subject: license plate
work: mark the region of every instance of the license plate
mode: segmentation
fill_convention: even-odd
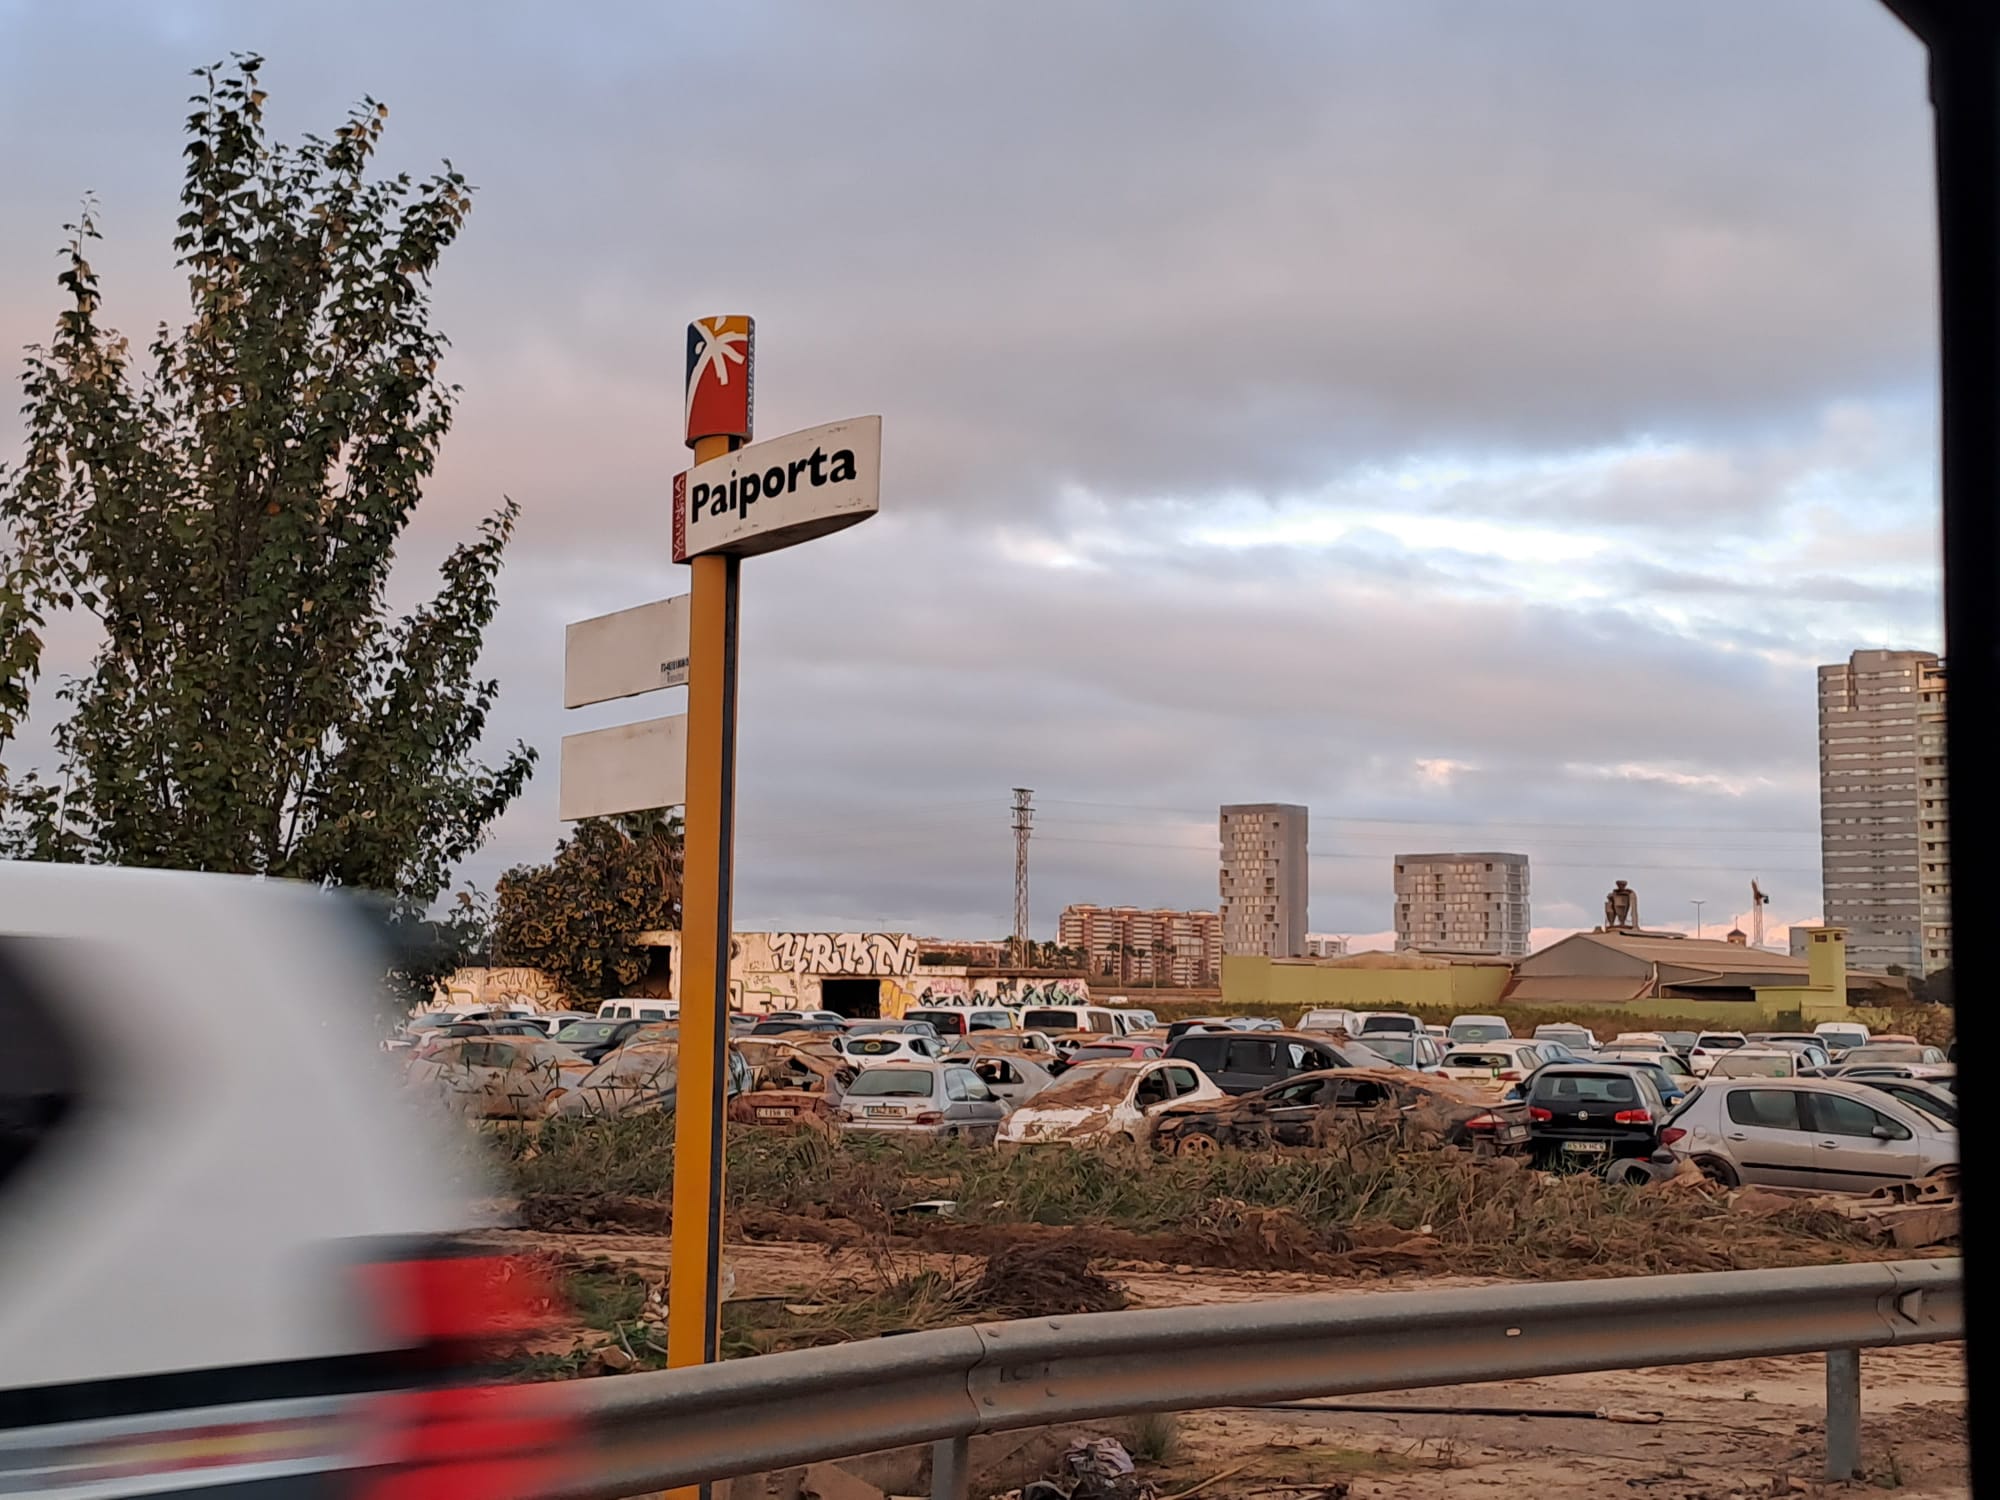
[[[890,1106],[866,1106],[863,1113],[869,1117],[901,1117],[904,1112],[901,1108]]]
[[[1514,1141],[1526,1138],[1529,1132],[1526,1127],[1517,1125],[1506,1129],[1501,1133],[1503,1140]]]
[[[1607,1142],[1599,1141],[1569,1141],[1563,1143],[1562,1148],[1565,1152],[1579,1154],[1606,1154],[1609,1148]]]
[[[781,1119],[793,1117],[794,1111],[783,1108],[758,1107],[755,1112],[757,1118],[764,1119]]]

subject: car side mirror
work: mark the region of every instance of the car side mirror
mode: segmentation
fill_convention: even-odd
[[[1909,1132],[1903,1128],[1886,1124],[1877,1124],[1872,1128],[1871,1135],[1878,1140],[1899,1140],[1909,1138]]]

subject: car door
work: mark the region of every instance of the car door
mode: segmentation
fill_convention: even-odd
[[[1817,1175],[1819,1184],[1832,1189],[1867,1193],[1891,1182],[1911,1179],[1922,1174],[1920,1146],[1911,1127],[1887,1111],[1846,1096],[1828,1092],[1809,1095],[1810,1122],[1821,1170]]]
[[[1298,1146],[1311,1145],[1321,1110],[1322,1094],[1328,1087],[1325,1080],[1305,1079],[1280,1084],[1266,1093],[1268,1104],[1265,1116],[1272,1136],[1280,1145]]]
[[[1723,1094],[1720,1128],[1728,1151],[1743,1184],[1807,1188],[1825,1186],[1818,1174],[1822,1165],[1805,1109],[1802,1091],[1780,1088],[1731,1087]]]

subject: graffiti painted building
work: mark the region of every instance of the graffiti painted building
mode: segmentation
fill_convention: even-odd
[[[730,1008],[749,1012],[824,1009],[855,1017],[898,1016],[914,1006],[957,1003],[991,1003],[1019,1005],[1088,1003],[1088,982],[1077,976],[1027,973],[923,962],[921,940],[905,933],[739,932],[731,941]],[[663,931],[641,934],[638,943],[667,949],[671,996],[680,998],[679,932]]]

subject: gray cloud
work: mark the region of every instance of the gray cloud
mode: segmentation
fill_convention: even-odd
[[[681,324],[694,313],[746,309],[760,318],[759,428],[767,434],[867,410],[886,414],[889,514],[854,534],[752,565],[747,608],[741,908],[747,919],[998,931],[1009,907],[1005,788],[1031,783],[1048,803],[1035,860],[1038,923],[1066,899],[1213,901],[1213,804],[1272,795],[1315,807],[1315,921],[1338,931],[1381,928],[1395,848],[1475,840],[1531,851],[1541,913],[1584,912],[1621,872],[1664,901],[1723,896],[1754,871],[1788,895],[1812,883],[1812,663],[1891,630],[1934,631],[1927,123],[1919,49],[1868,0],[1623,8],[1572,0],[1516,8],[1443,0],[1382,6],[767,4],[716,7],[350,4],[333,11],[192,1],[0,8],[0,130],[35,143],[0,187],[0,349],[44,335],[55,307],[50,251],[82,188],[102,195],[109,317],[135,334],[177,309],[168,255],[185,68],[236,47],[264,49],[279,129],[324,128],[363,91],[390,101],[394,166],[455,158],[483,190],[438,291],[467,405],[408,551],[412,575],[505,489],[527,506],[489,655],[506,688],[496,732],[542,745],[546,769],[472,873],[543,853],[553,839],[556,736],[652,708],[558,712],[559,625],[683,586],[664,558],[666,481],[686,460],[676,432]],[[1539,567],[1447,538],[1419,547],[1383,530],[1387,510],[1599,539],[1595,557]],[[1297,499],[1356,519],[1337,545],[1201,546],[1189,532]],[[1398,476],[1427,467],[1465,475],[1405,494]],[[94,36],[87,82],[69,66],[80,25]]]

